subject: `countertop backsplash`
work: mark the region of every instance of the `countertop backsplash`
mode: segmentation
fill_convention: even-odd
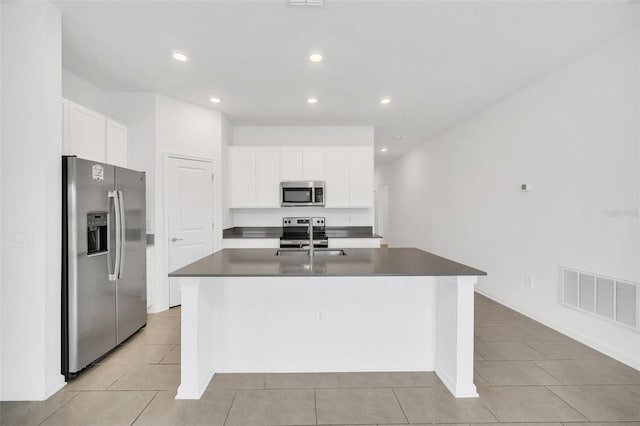
[[[287,207],[289,208],[271,209],[235,209],[231,211],[231,222],[228,227],[249,227],[282,226],[282,217],[326,217],[326,226],[374,226],[374,209],[370,208],[354,209],[336,209],[316,207]]]

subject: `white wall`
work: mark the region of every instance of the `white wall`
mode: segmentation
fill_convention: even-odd
[[[559,305],[559,266],[566,266],[634,281],[639,281],[639,183],[638,32],[634,29],[535,83],[393,162],[376,173],[377,186],[388,184],[390,216],[387,240],[391,246],[416,246],[487,271],[489,276],[480,279],[478,287],[480,291],[640,369],[640,335]],[[519,191],[521,183],[531,183],[534,191],[527,193]],[[533,275],[534,289],[524,285],[525,275]]]
[[[234,126],[232,145],[257,146],[374,146],[374,127],[355,126]],[[282,226],[282,217],[297,216],[316,216],[325,217],[328,226],[374,226],[374,209],[336,209],[314,208],[280,208],[276,209],[229,209],[229,218],[225,223],[225,228],[236,226]]]
[[[2,325],[0,341],[2,363],[0,367],[0,400],[44,400],[64,385],[64,379],[60,372],[60,251],[61,173],[62,131],[60,113],[61,79],[61,19],[59,11],[49,2],[11,2],[2,4],[1,31],[2,54],[1,141],[2,145],[1,172],[1,215],[3,234],[1,255],[1,298],[0,317]]]
[[[214,181],[214,222],[219,225],[222,223],[222,189],[221,162],[222,138],[222,113],[160,95],[155,96],[155,201],[152,226],[156,235],[155,260],[156,269],[154,278],[152,312],[157,312],[167,309],[169,305],[168,262],[167,244],[169,237],[166,225],[167,220],[164,204],[164,164],[166,154],[175,154],[214,160],[214,175],[219,176]],[[222,226],[216,226],[214,233],[214,251],[222,247]]]

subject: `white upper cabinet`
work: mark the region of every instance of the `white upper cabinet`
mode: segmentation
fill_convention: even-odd
[[[325,179],[324,160],[324,148],[320,147],[304,147],[302,153],[302,160],[303,180],[316,181],[322,181]]]
[[[107,119],[106,130],[106,163],[122,167],[127,167],[127,128],[123,125],[110,119]]]
[[[369,147],[356,147],[349,149],[349,205],[353,208],[367,208],[373,206],[374,170],[374,160],[373,149]]]
[[[230,208],[252,208],[256,207],[256,149],[251,147],[229,147],[228,153],[229,155],[228,172],[230,188],[229,195]]]
[[[350,187],[349,182],[350,178],[349,163],[349,148],[331,147],[333,148],[325,148],[324,152],[325,170],[325,192],[326,196],[325,203],[325,207],[330,208],[345,208],[350,207],[349,202],[349,195]]]
[[[374,162],[373,147],[341,147],[337,146],[317,147],[275,147],[231,146],[229,150],[229,208],[280,208],[280,181],[316,180],[325,182],[325,208],[373,208],[373,186]]]
[[[122,167],[127,167],[127,152],[128,142],[126,126],[108,118],[103,115],[63,98],[61,101],[63,138],[63,155],[75,155],[81,158],[107,163]]]
[[[281,167],[280,165],[281,149],[278,147],[271,147],[267,148],[256,148],[256,207],[269,208],[280,207],[280,191],[279,193]]]
[[[299,181],[303,180],[303,149],[300,147],[282,147],[281,152],[281,177],[282,181]]]
[[[69,128],[68,149],[64,153],[95,161],[106,162],[106,118],[102,115],[69,101]]]

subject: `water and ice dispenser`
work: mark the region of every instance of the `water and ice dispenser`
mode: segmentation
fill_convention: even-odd
[[[91,212],[87,214],[87,255],[91,256],[92,255],[107,253],[109,249],[108,220],[108,212]]]

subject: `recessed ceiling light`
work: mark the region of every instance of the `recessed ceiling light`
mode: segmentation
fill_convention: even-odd
[[[313,97],[309,97],[307,100],[307,103],[312,104],[316,104],[318,102],[317,98]]]
[[[187,61],[189,60],[188,56],[187,56],[183,53],[178,52],[174,52],[173,54],[173,58],[178,61],[183,62]]]
[[[317,53],[314,53],[309,56],[309,60],[314,63],[321,62],[323,58],[321,54]]]
[[[395,135],[394,138],[395,139],[401,140],[402,139],[406,139],[409,137],[406,135]]]
[[[379,150],[382,152],[386,152],[389,150],[385,147],[384,147]]]
[[[391,98],[387,97],[383,98],[380,101],[381,104],[389,104],[391,102]]]
[[[217,97],[212,97],[211,99],[210,97],[210,101],[213,103],[217,103],[215,104],[221,103],[221,99]]]

